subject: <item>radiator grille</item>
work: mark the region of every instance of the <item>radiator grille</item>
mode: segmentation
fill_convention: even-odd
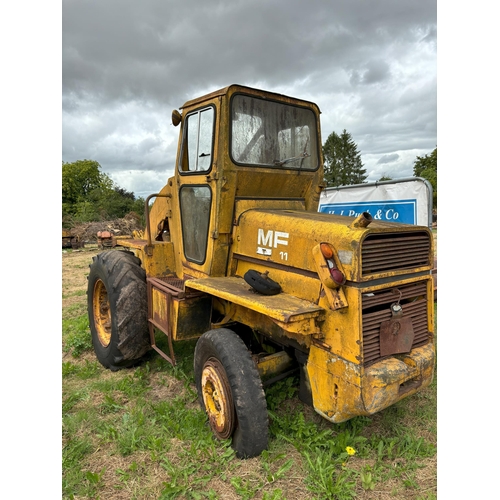
[[[401,303],[404,316],[411,316],[413,328],[415,334],[412,349],[427,344],[431,338],[428,330],[427,315],[427,289],[426,280],[414,284],[389,288],[368,294],[362,294],[362,320],[363,342],[363,364],[367,366],[374,363],[382,358],[380,354],[380,324],[392,318],[390,307],[392,303],[397,302],[400,296],[398,290],[402,293]]]
[[[382,272],[411,269],[427,265],[431,265],[430,258],[430,252],[431,246],[430,235],[426,232],[421,232],[416,231],[407,233],[397,233],[369,234],[362,243],[362,273],[363,277]]]

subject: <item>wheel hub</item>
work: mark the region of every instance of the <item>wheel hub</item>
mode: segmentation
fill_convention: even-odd
[[[107,347],[110,343],[111,339],[111,315],[108,294],[103,282],[100,279],[95,282],[93,298],[93,310],[94,324],[99,341],[103,347]]]
[[[202,394],[205,407],[208,415],[210,426],[219,439],[226,439],[231,436],[235,425],[235,420],[234,407],[230,388],[225,371],[221,363],[215,358],[209,358],[206,362],[203,369],[201,380]]]

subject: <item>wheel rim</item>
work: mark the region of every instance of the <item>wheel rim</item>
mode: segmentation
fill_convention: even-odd
[[[201,382],[204,405],[208,415],[210,426],[219,439],[226,439],[231,436],[235,425],[234,407],[230,388],[224,368],[216,358],[209,358],[206,362],[203,369]]]
[[[94,324],[98,339],[102,346],[106,347],[110,344],[111,338],[111,313],[107,291],[102,281],[99,278],[94,285],[93,304],[93,310]]]

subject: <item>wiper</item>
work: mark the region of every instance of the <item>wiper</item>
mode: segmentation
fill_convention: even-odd
[[[277,166],[282,166],[288,163],[295,161],[301,160],[310,156],[311,155],[306,152],[304,150],[304,152],[297,156],[282,160],[276,160],[272,163]]]

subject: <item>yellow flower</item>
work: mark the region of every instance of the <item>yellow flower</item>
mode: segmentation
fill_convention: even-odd
[[[350,455],[354,455],[356,452],[357,451],[353,448],[349,446],[346,447],[346,452]]]

